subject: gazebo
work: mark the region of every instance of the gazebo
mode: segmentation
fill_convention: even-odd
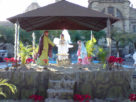
[[[15,52],[14,56],[17,60],[18,53],[19,39],[19,26],[23,29],[27,31],[38,30],[56,30],[60,29],[77,30],[90,30],[99,31],[107,27],[107,39],[108,43],[107,45],[109,48],[109,56],[111,53],[111,35],[110,31],[111,25],[112,24],[119,20],[118,19],[112,16],[104,14],[100,12],[87,8],[80,6],[76,4],[71,3],[65,0],[63,0],[56,3],[51,4],[28,12],[17,15],[7,19],[16,25],[15,28]]]

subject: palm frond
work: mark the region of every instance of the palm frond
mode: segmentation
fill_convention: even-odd
[[[34,54],[32,53],[33,51],[32,45],[23,46],[25,45],[20,41],[20,53],[19,53],[21,57],[21,60],[22,64],[26,64],[26,59]]]
[[[0,87],[0,95],[6,97],[8,97],[6,95]]]
[[[7,86],[14,95],[17,91],[17,89],[15,85],[8,83],[8,80],[6,79],[0,79],[0,95],[4,96],[5,98],[6,96],[6,95],[3,91],[1,87],[3,86]]]

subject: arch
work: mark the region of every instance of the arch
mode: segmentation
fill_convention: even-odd
[[[114,7],[110,6],[109,5],[107,13],[112,15],[113,17],[115,14],[115,12]]]
[[[121,19],[123,19],[123,17],[122,12],[118,9],[116,9],[116,16]]]
[[[104,13],[106,12],[104,7],[101,12]]]
[[[132,27],[134,33],[135,31],[136,33],[136,25],[133,25],[133,29]]]

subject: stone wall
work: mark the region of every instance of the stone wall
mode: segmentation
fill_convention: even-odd
[[[131,75],[129,72],[116,71],[114,72],[100,72],[86,73],[82,73],[80,76],[79,84],[78,82],[77,84],[76,91],[79,93],[84,94],[88,94],[92,96],[92,98],[108,98],[106,97],[113,98],[124,97],[124,98],[128,97],[130,91],[131,91],[130,87]]]
[[[48,80],[51,79],[56,80],[60,80],[63,78],[71,80],[75,80],[76,82],[74,90],[74,93],[83,94],[87,94],[91,95],[92,98],[103,98],[110,97],[114,98],[123,97],[125,98],[128,97],[128,96],[131,91],[130,87],[132,72],[130,71],[111,71],[113,72],[107,71],[84,71],[78,71],[74,73],[60,73],[48,71],[38,72],[32,71],[22,72],[24,71],[18,72],[14,72],[8,71],[10,72],[0,72],[0,78],[8,79],[10,83],[12,83],[17,86],[18,91],[15,95],[9,94],[8,97],[10,99],[27,99],[30,95],[35,94],[41,95],[45,97],[47,97],[46,90],[47,92],[48,86]],[[7,91],[8,91],[6,87],[4,90]]]
[[[48,77],[49,75],[48,74],[50,73],[46,72],[33,72],[35,71],[31,72],[31,71],[29,72],[0,72],[0,78],[8,79],[10,83],[14,84],[15,85],[16,85],[18,92],[14,95],[9,94],[8,97],[10,99],[25,99],[29,97],[30,95],[37,94],[41,95],[46,97],[46,90],[48,87],[48,81],[49,77]],[[6,90],[7,92],[7,89],[3,89]]]

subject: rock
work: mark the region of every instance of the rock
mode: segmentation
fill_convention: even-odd
[[[104,100],[98,99],[94,99],[94,101],[92,102],[106,102]]]

